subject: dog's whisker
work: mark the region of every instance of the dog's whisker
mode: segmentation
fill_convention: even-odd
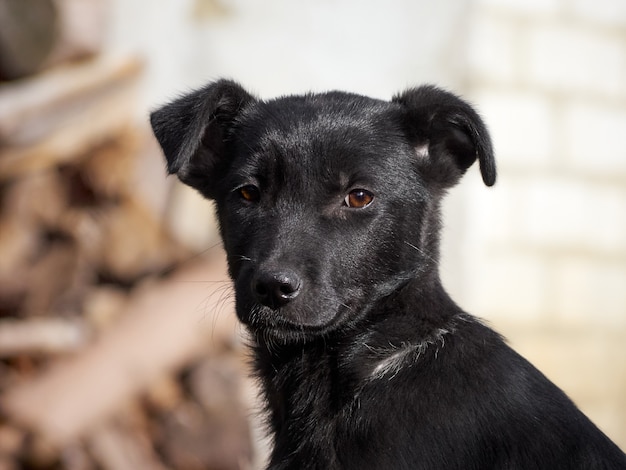
[[[431,256],[422,249],[409,242],[405,240],[404,239],[404,243],[410,247],[418,252],[423,258],[423,259],[428,261],[434,264],[438,263],[437,259]]]
[[[353,309],[351,306],[343,302],[339,302],[341,303],[339,305],[350,311],[354,310]]]
[[[253,262],[255,261],[251,258],[247,256],[241,255],[232,255],[232,257],[236,258],[241,261],[246,261]]]

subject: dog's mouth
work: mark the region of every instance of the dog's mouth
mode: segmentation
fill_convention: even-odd
[[[302,342],[328,334],[341,328],[344,323],[348,313],[352,310],[347,304],[340,304],[334,308],[327,306],[324,310],[324,315],[316,315],[294,305],[287,306],[274,309],[260,304],[253,304],[250,308],[237,305],[237,313],[239,318],[250,330],[253,334],[263,337],[267,337],[284,342]]]

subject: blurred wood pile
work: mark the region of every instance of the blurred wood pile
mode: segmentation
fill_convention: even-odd
[[[136,123],[136,99],[143,64],[132,57],[82,56],[17,80],[0,83],[0,470],[25,469],[250,469],[253,456],[245,398],[248,393],[223,257],[218,248],[200,257],[166,226],[170,180],[166,179],[159,150],[146,127]],[[0,25],[7,6],[33,2],[0,0]]]

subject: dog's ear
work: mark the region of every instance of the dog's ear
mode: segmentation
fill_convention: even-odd
[[[496,170],[491,140],[485,125],[475,110],[467,103],[455,95],[432,86],[423,86],[418,88],[410,89],[394,97],[392,101],[403,105],[406,109],[404,127],[416,150],[420,164],[425,170],[430,178],[447,187],[456,184],[465,171],[478,159],[483,182],[488,186],[492,186],[496,179]]]
[[[227,157],[224,153],[224,144],[237,116],[245,106],[255,99],[238,84],[229,80],[220,80],[181,97],[151,113],[150,120],[153,131],[166,157],[168,173],[177,175],[182,182],[197,189],[207,197],[214,197],[213,189],[219,173],[227,164]]]

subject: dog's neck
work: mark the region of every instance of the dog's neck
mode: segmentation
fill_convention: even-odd
[[[358,394],[358,389],[370,381],[396,374],[404,367],[414,364],[424,352],[444,347],[447,335],[453,334],[457,317],[463,313],[447,294],[437,279],[430,280],[436,284],[424,285],[422,280],[409,282],[396,292],[382,301],[375,310],[376,314],[362,320],[369,326],[359,335],[330,335],[303,343],[280,345],[270,340],[259,338],[254,346],[257,357],[257,372],[267,388],[271,388],[271,394],[279,391],[287,396],[295,392],[287,388],[298,388],[298,374],[320,374],[326,372],[333,378],[329,382],[335,384],[334,395],[343,401],[350,400]],[[276,373],[281,370],[294,378],[279,384],[273,382],[273,377],[286,375]]]
[[[398,368],[419,357],[426,349],[436,347],[445,341],[445,337],[454,331],[455,318],[463,312],[451,299],[443,288],[438,278],[434,276],[428,279],[422,278],[409,282],[400,290],[388,298],[382,307],[378,309],[375,317],[366,319],[370,325],[365,332],[355,339],[350,347],[352,353],[363,356],[363,363],[370,365],[361,372],[363,380],[385,376],[391,371],[397,372]]]
[[[329,335],[309,342],[281,345],[259,338],[254,346],[256,371],[264,392],[268,414],[268,423],[273,433],[278,455],[287,455],[296,451],[292,436],[324,436],[318,430],[326,427],[330,428],[337,413],[356,413],[363,393],[369,385],[376,387],[378,382],[392,380],[407,370],[425,366],[445,350],[446,344],[464,315],[437,282],[437,288],[421,285],[416,281],[407,284],[397,292],[382,301],[374,316],[364,320],[367,326],[360,335]],[[311,446],[327,446],[325,442],[305,442]]]

